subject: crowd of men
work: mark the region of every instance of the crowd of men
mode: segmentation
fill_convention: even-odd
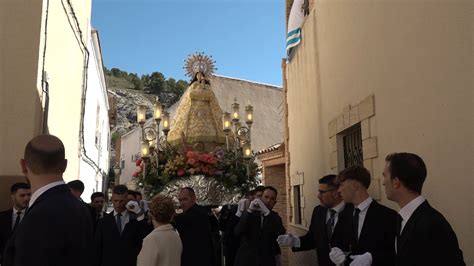
[[[113,210],[109,213],[105,212],[106,196],[100,192],[92,193],[90,203],[82,202],[81,195],[84,190],[84,184],[78,180],[65,183],[62,177],[67,165],[62,141],[51,135],[39,135],[26,144],[24,157],[19,163],[28,183],[15,183],[10,189],[13,208],[0,213],[0,266],[51,266],[55,265],[86,266],[147,266],[162,265],[243,266],[272,266],[281,265],[281,247],[291,247],[293,252],[315,249],[317,254],[317,265],[383,266],[448,265],[452,266],[465,265],[455,232],[441,213],[434,209],[421,194],[427,171],[425,164],[419,156],[409,153],[393,153],[386,157],[383,182],[387,198],[400,206],[399,213],[382,205],[369,196],[368,189],[371,182],[371,176],[368,170],[361,166],[350,166],[336,175],[327,175],[319,179],[318,197],[321,203],[314,208],[308,232],[302,236],[293,235],[284,228],[281,217],[273,209],[277,201],[278,190],[270,186],[260,186],[241,199],[236,206],[225,205],[217,217],[209,210],[197,204],[195,191],[189,187],[182,188],[177,196],[182,213],[176,214],[176,209],[166,195],[159,195],[153,198],[151,210],[139,192],[131,191],[124,185],[118,185],[113,188],[111,199]],[[222,232],[222,241],[219,237],[218,231]],[[223,261],[220,250],[221,242],[222,246]]]

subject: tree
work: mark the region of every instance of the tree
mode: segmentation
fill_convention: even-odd
[[[150,76],[149,89],[151,93],[157,94],[166,91],[166,82],[165,78],[163,74],[159,72],[153,72]]]

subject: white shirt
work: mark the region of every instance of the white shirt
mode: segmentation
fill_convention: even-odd
[[[126,210],[121,213],[122,217],[121,215],[122,232],[125,228],[125,226],[129,221],[129,214],[127,210]],[[113,213],[114,214],[115,222],[117,222],[117,214],[119,213],[114,210]]]
[[[21,211],[20,218],[20,223],[21,221],[25,215],[25,213],[27,209],[19,210],[18,210],[14,207],[13,206],[12,217],[12,231],[15,224],[17,217],[17,212]]]
[[[372,202],[374,200],[370,197],[368,197],[368,198],[355,207],[356,208],[357,208],[360,210],[359,214],[358,233],[358,237],[360,237],[360,234],[364,223],[368,208]],[[355,211],[354,209],[354,213],[355,215]]]
[[[401,231],[398,233],[400,233],[403,231],[404,227],[409,219],[412,215],[415,210],[426,200],[422,195],[420,195],[414,199],[407,204],[401,209],[400,209],[399,213],[403,220],[401,226]]]
[[[29,207],[31,207],[34,203],[43,193],[52,188],[60,185],[65,184],[65,182],[61,180],[62,181],[58,181],[51,183],[50,183],[40,188],[32,194],[29,204]]]
[[[340,203],[335,206],[330,209],[332,209],[336,211],[335,215],[334,224],[334,228],[338,221],[338,217],[339,215],[343,210],[345,206],[344,200],[343,202],[342,200]],[[330,210],[329,208],[326,214],[326,224],[329,221],[330,217]]]

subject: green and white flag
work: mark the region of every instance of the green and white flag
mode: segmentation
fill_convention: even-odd
[[[290,59],[291,53],[294,47],[300,44],[301,40],[301,26],[304,20],[304,12],[303,8],[304,0],[294,0],[290,13],[288,21],[288,25],[287,30],[288,28],[286,43],[287,58]]]

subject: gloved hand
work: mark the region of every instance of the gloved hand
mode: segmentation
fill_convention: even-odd
[[[350,263],[350,266],[370,266],[372,263],[372,257],[371,253],[367,252],[361,255],[353,255],[349,257],[352,259],[354,260]]]
[[[300,241],[299,237],[295,236],[290,233],[287,234],[278,236],[277,241],[280,246],[285,247],[300,247]]]
[[[345,254],[343,252],[340,248],[334,247],[330,250],[329,256],[331,260],[331,261],[337,265],[343,264],[345,262],[346,258]]]
[[[267,216],[270,212],[270,211],[266,205],[259,199],[254,199],[250,204],[250,206],[248,210],[250,212],[256,211],[260,211],[264,216]]]
[[[238,217],[240,217],[242,214],[247,208],[249,204],[249,200],[245,198],[241,198],[243,199],[239,200],[236,214],[234,214]]]
[[[138,203],[135,201],[132,200],[130,201],[126,204],[126,209],[131,212],[136,214],[140,214],[141,210]]]

